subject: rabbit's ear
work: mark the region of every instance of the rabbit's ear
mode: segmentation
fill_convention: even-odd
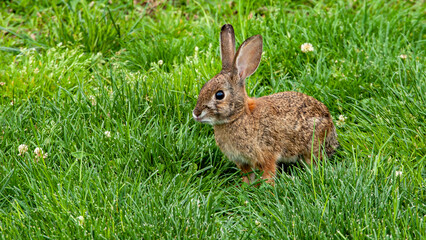
[[[251,75],[255,72],[259,65],[261,59],[263,43],[262,42],[262,35],[256,35],[249,38],[241,44],[236,54],[234,64],[234,69],[236,69],[239,75],[239,81],[243,83],[245,78]]]
[[[222,71],[230,71],[232,70],[232,66],[235,54],[235,38],[233,26],[229,24],[224,24],[221,29],[220,38],[222,65]]]

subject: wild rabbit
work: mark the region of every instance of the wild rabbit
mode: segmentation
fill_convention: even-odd
[[[261,35],[252,36],[243,42],[235,54],[235,39],[233,27],[229,24],[225,24],[221,29],[220,38],[222,65],[222,70],[202,87],[192,116],[196,121],[213,125],[216,143],[224,154],[240,168],[245,175],[242,181],[249,183],[248,173],[252,182],[256,179],[252,170],[257,169],[263,171],[262,178],[273,183],[273,178],[276,172],[277,162],[294,162],[302,159],[310,165],[313,159],[321,159],[321,149],[325,149],[326,155],[331,156],[339,145],[335,128],[328,108],[322,103],[310,96],[296,92],[282,92],[258,98],[249,98],[245,89],[245,79],[256,71],[260,63],[262,52],[262,39]]]

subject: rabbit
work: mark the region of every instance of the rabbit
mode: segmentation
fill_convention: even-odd
[[[273,184],[278,162],[288,162],[305,161],[309,166],[316,159],[321,159],[321,150],[325,149],[326,155],[331,156],[339,145],[335,127],[328,109],[324,104],[312,97],[298,92],[282,92],[258,98],[252,98],[248,96],[245,87],[245,79],[254,73],[257,69],[261,59],[263,44],[261,35],[255,35],[244,41],[235,54],[235,37],[232,25],[226,24],[221,28],[220,37],[220,45],[222,64],[222,70],[201,88],[196,105],[192,113],[194,119],[199,122],[213,125],[216,144],[227,157],[236,164],[243,174],[243,181],[249,184],[255,181],[254,169],[263,170],[262,179]]]

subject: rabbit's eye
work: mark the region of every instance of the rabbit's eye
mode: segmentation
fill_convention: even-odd
[[[216,92],[215,96],[217,100],[222,100],[225,96],[224,92],[220,90],[221,91]]]

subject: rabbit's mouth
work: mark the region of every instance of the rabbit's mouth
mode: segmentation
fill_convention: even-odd
[[[212,120],[209,118],[205,118],[206,114],[206,113],[207,112],[203,111],[198,116],[193,112],[192,111],[192,115],[194,119],[195,120],[201,123],[203,123],[212,124]]]

